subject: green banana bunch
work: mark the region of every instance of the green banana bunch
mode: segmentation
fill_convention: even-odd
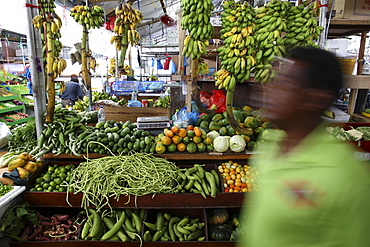
[[[272,70],[272,63],[274,63],[277,57],[283,57],[286,53],[283,40],[282,35],[287,29],[286,19],[285,18],[291,6],[290,1],[273,0],[264,6],[256,9],[257,16],[255,38],[257,42],[257,51],[255,55],[255,60],[256,64],[253,69],[254,75],[254,81],[264,84],[272,80],[275,75],[275,70]]]
[[[222,22],[221,38],[223,39],[224,46],[218,48],[219,55],[222,66],[220,70],[215,73],[216,81],[215,85],[219,88],[231,89],[235,88],[237,82],[243,83],[249,79],[251,70],[255,63],[253,55],[255,52],[255,40],[253,35],[255,23],[254,24],[255,13],[252,7],[246,2],[242,4],[231,1],[225,1],[223,5],[224,11],[221,18]]]
[[[99,28],[103,25],[104,21],[104,9],[99,6],[96,5],[92,7],[84,6],[74,6],[74,7],[70,9],[70,16],[72,16],[76,22],[86,27],[86,29],[95,28]]]
[[[214,9],[214,5],[212,4],[211,0],[182,0],[181,5],[183,9],[181,23],[182,29],[188,31],[188,34],[184,42],[184,48],[182,54],[193,59],[198,58],[203,54],[207,54],[207,47],[212,36],[214,32],[213,26],[211,25],[210,20],[211,13]]]
[[[315,15],[314,4],[308,4],[304,1],[301,5],[297,6],[292,6],[289,10],[287,17],[287,27],[286,34],[284,37],[284,44],[288,50],[297,46],[316,46],[315,40],[319,38],[321,31],[323,31],[323,27],[317,25],[317,20],[316,22]]]

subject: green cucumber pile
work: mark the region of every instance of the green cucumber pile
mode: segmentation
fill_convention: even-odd
[[[183,217],[173,216],[166,212],[164,213],[160,211],[156,214],[155,221],[151,222],[145,221],[144,224],[146,226],[143,238],[144,241],[201,241],[205,240],[204,230],[205,223],[200,221],[200,218],[191,218],[187,216]]]
[[[112,210],[104,210],[102,213],[92,208],[88,208],[88,217],[82,229],[80,238],[83,240],[91,240],[114,241],[122,241],[124,242],[141,240],[140,234],[143,227],[143,221],[146,213],[146,209],[129,209],[127,208],[122,210],[118,209]]]

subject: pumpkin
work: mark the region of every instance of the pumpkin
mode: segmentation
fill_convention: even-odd
[[[231,226],[224,224],[220,224],[216,225],[212,225],[210,228],[209,235],[211,239],[219,241],[225,241],[225,240],[229,241],[232,233],[233,232],[233,228]]]
[[[226,222],[229,216],[228,211],[225,209],[215,209],[210,215],[208,219],[209,224],[222,224]]]

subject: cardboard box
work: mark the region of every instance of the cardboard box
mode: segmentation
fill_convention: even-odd
[[[331,8],[333,12],[332,15],[332,19],[370,19],[370,1],[368,0],[336,0],[334,4],[335,5]],[[329,1],[329,9],[330,7],[333,1]]]

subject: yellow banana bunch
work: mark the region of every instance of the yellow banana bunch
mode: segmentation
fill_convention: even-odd
[[[185,40],[184,44],[184,48],[182,54],[193,59],[200,58],[202,54],[207,54],[207,47],[212,36],[214,32],[213,26],[211,25],[210,20],[211,14],[214,8],[211,0],[182,0],[181,5],[183,9],[181,23],[182,29],[188,31],[188,34]]]
[[[88,62],[88,67],[95,72],[96,70],[96,65],[97,67],[96,60],[94,57],[90,56],[89,56],[87,60]]]
[[[67,66],[67,65],[66,61],[62,58],[58,57],[54,57],[56,58],[53,58],[53,62],[52,71],[47,71],[47,73],[53,73],[54,77],[55,78],[56,78],[61,75],[64,70]]]
[[[116,38],[114,42],[117,50],[121,50],[123,44],[126,46],[130,43],[132,45],[138,44],[140,40],[140,35],[136,29],[137,25],[140,24],[143,18],[142,12],[138,10],[133,8],[131,3],[123,3],[118,5],[115,9],[116,18],[114,27],[113,32],[117,34],[117,36],[121,38],[121,43]]]
[[[86,29],[95,28],[99,28],[103,25],[104,21],[104,9],[99,6],[96,5],[92,7],[84,6],[74,6],[74,7],[70,9],[70,16],[72,16],[76,22],[80,24],[81,25],[86,27]]]

